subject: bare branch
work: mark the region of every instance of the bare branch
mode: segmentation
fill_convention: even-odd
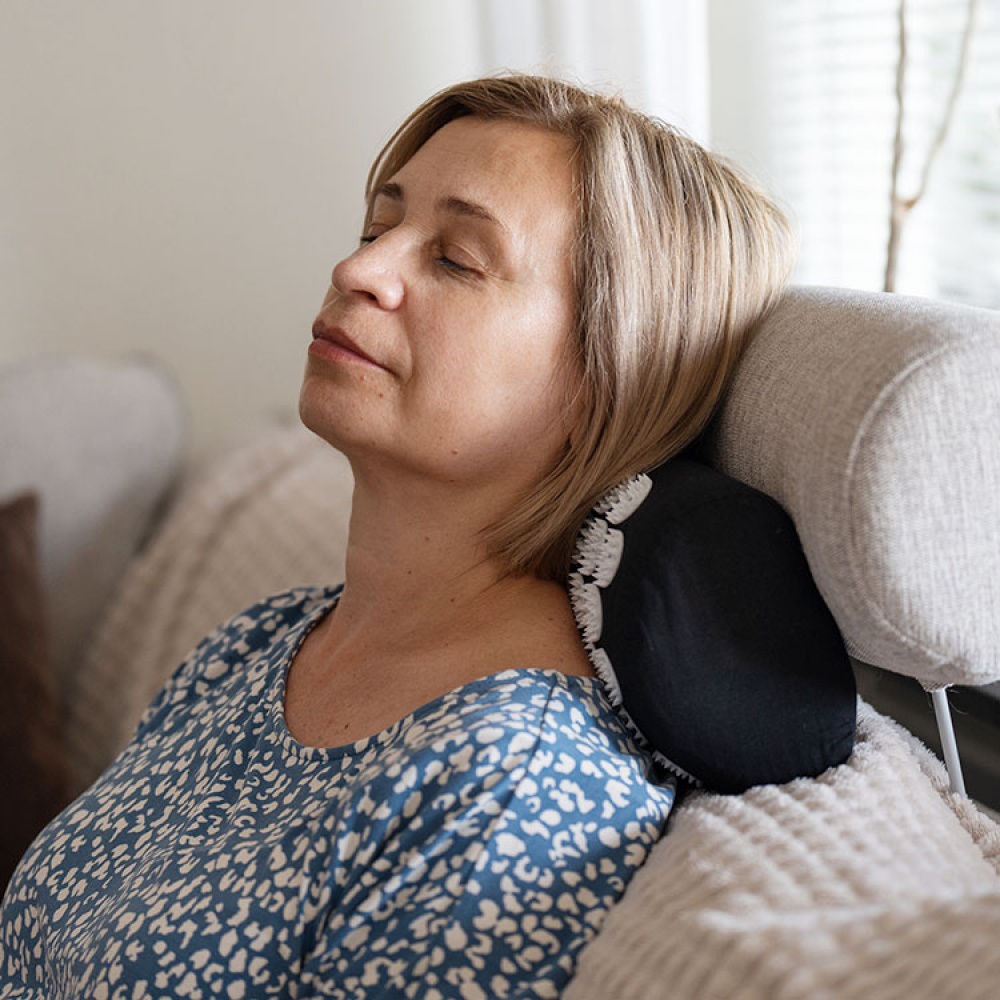
[[[905,81],[907,57],[906,12],[906,0],[899,0],[897,15],[898,31],[898,55],[895,80],[896,114],[891,174],[889,234],[883,290],[887,292],[894,292],[901,231],[906,212],[899,199],[898,190],[899,175],[904,151],[903,132],[905,105]]]
[[[905,78],[907,58],[906,23],[906,0],[899,0],[897,20],[899,36],[895,89],[897,109],[893,147],[890,198],[890,223],[885,272],[883,287],[885,291],[894,291],[902,228],[909,213],[925,194],[932,165],[944,144],[955,110],[963,82],[978,9],[978,0],[968,0],[966,18],[961,41],[956,69],[951,88],[938,129],[928,150],[920,175],[920,179],[916,193],[908,198],[901,198],[898,186],[900,169],[904,151],[903,130],[905,103]]]
[[[925,192],[931,167],[944,142],[954,116],[955,107],[961,90],[968,61],[968,55],[977,12],[978,0],[968,0],[966,19],[961,42],[957,66],[952,86],[938,131],[928,152],[917,193],[909,200],[911,207],[918,202]]]

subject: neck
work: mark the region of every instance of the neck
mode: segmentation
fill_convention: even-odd
[[[345,588],[337,609],[338,633],[341,637],[368,635],[388,649],[398,645],[409,649],[481,627],[483,617],[537,589],[553,586],[531,577],[510,577],[488,553],[482,539],[482,530],[496,518],[503,508],[481,496],[470,496],[450,486],[411,481],[389,485],[357,468],[346,559]]]
[[[472,680],[514,668],[538,667],[587,676],[593,673],[574,624],[567,595],[560,585],[532,577],[507,575],[485,551],[480,534],[496,515],[484,516],[489,506],[473,502],[453,485],[439,491],[413,486],[401,491],[374,488],[369,478],[356,474],[344,588],[335,611],[320,622],[299,651],[288,675],[285,707],[313,740],[328,741],[335,722],[335,741],[343,742],[348,730],[363,734],[378,731],[423,704]]]
[[[481,534],[513,500],[509,495],[501,500],[493,490],[477,497],[448,483],[408,482],[402,490],[371,480],[369,470],[355,469],[355,487],[347,553],[345,586],[335,611],[317,626],[312,648],[326,668],[337,673],[338,691],[353,684],[362,695],[384,701],[393,697],[417,705],[468,680],[513,667],[542,666],[578,675],[593,672],[576,630],[566,592],[559,584],[531,576],[510,576],[486,551]]]

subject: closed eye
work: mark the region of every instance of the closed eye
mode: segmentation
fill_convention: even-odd
[[[439,255],[436,259],[438,264],[447,269],[457,272],[469,272],[472,270],[464,266],[453,260],[445,255]]]
[[[435,258],[435,262],[444,269],[452,272],[457,276],[474,276],[477,272],[476,268],[464,265],[447,256],[445,253],[438,253]],[[364,246],[373,243],[380,237],[381,233],[362,235],[359,239],[359,245]]]

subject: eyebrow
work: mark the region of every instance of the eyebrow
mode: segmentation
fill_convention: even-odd
[[[448,213],[484,220],[494,225],[504,232],[509,234],[509,227],[484,206],[478,203],[454,196],[445,196],[438,200],[437,208]],[[376,192],[374,197],[382,196],[391,200],[401,202],[405,199],[402,187],[396,182],[387,182],[380,186]]]

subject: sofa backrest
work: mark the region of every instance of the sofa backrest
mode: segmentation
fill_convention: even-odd
[[[135,552],[154,526],[183,462],[187,439],[187,417],[179,388],[167,368],[151,356],[139,354],[113,359],[84,355],[43,354],[6,365],[0,370],[0,499],[28,490],[39,496],[39,552],[46,602],[48,640],[60,692],[65,690],[83,649]]]
[[[981,685],[1000,678],[1000,313],[918,298],[817,287],[791,288],[761,327],[740,364],[725,401],[700,445],[701,458],[777,499],[794,520],[816,583],[838,622],[850,653],[859,660],[917,678],[929,690],[957,683]]]

